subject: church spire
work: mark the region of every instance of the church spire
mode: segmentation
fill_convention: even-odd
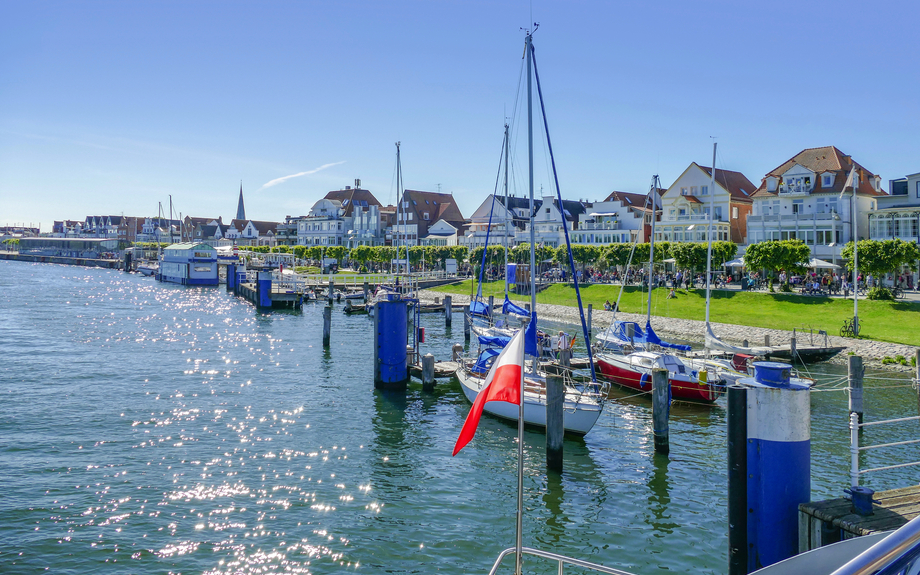
[[[242,182],[241,181],[238,205],[236,217],[237,220],[246,220],[245,213],[242,186]]]

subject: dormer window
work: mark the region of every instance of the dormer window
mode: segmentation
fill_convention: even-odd
[[[833,176],[829,174],[824,174],[822,180],[822,186],[826,188],[828,188],[832,186],[833,182]]]
[[[767,191],[771,192],[775,192],[777,188],[777,184],[778,182],[777,178],[773,177],[768,177],[766,181],[767,181]]]

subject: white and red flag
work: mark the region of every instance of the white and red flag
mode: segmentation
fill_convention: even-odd
[[[485,403],[491,401],[502,401],[517,405],[521,405],[521,396],[524,356],[524,329],[520,329],[512,338],[495,360],[486,378],[485,385],[476,398],[463,426],[453,451],[454,456],[471,441],[476,431]]]

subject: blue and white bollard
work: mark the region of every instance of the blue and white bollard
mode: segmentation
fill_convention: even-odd
[[[381,301],[375,304],[374,315],[374,382],[376,388],[390,388],[405,389],[409,378],[407,363],[408,354],[406,349],[408,338],[407,302],[403,300]]]
[[[810,501],[810,386],[791,378],[791,365],[774,362],[754,362],[755,377],[739,379],[738,386],[743,392],[745,409],[729,413],[729,435],[742,417],[745,436],[743,453],[731,450],[729,459],[730,481],[729,489],[730,549],[735,549],[731,529],[743,529],[743,534],[736,533],[735,540],[744,544],[744,549],[736,549],[744,556],[747,573],[792,557],[798,552],[798,505]],[[732,474],[733,464],[737,464],[739,456],[745,460],[741,465],[744,470],[744,485],[738,485],[742,478],[740,473]],[[730,553],[730,573],[736,574],[743,565],[733,565]],[[729,438],[729,448],[743,446]]]
[[[271,307],[272,305],[271,295],[272,287],[272,272],[268,271],[259,271],[257,278],[257,305],[260,307]]]

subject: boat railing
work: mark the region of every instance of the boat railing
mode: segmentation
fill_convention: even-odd
[[[863,451],[901,446],[920,443],[920,439],[916,439],[882,444],[860,446],[859,437],[859,430],[871,426],[900,423],[920,420],[920,416],[916,416],[886,420],[860,423],[858,413],[850,413],[850,420],[849,424],[851,437],[850,446],[851,459],[850,478],[851,486],[859,486],[859,477],[864,474],[872,472],[889,470],[920,465],[920,461],[911,462],[866,469],[860,469],[859,462],[859,453]]]
[[[578,568],[582,570],[586,570],[613,575],[632,575],[631,573],[621,570],[577,559],[554,553],[526,547],[522,547],[521,551],[523,555],[533,556],[555,562],[558,564],[557,574],[562,575],[564,572],[564,567],[567,565]],[[501,552],[490,571],[489,575],[495,575],[506,557],[510,556],[514,557],[516,553],[516,548],[512,547]]]
[[[916,568],[920,561],[920,517],[915,518],[833,572],[832,575],[891,575],[907,573],[917,573]]]

